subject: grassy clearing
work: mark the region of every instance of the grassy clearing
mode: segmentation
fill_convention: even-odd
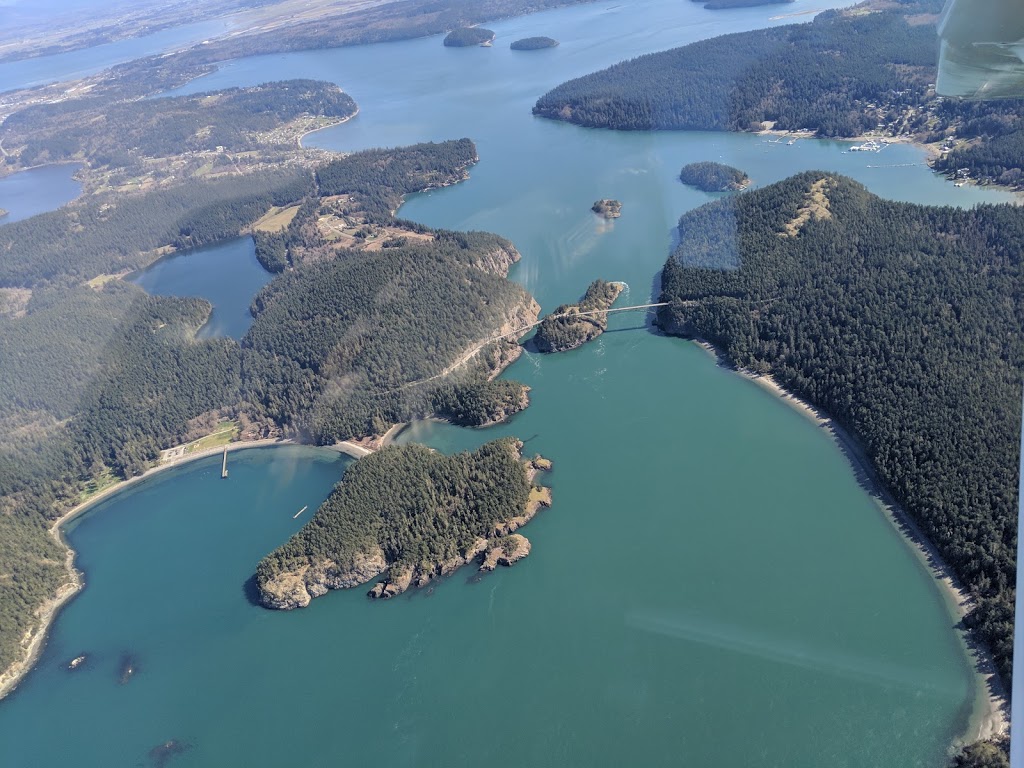
[[[283,208],[279,207],[273,207],[261,218],[253,225],[253,229],[257,231],[268,232],[277,232],[283,230],[289,225],[299,209],[298,205]]]
[[[236,420],[226,420],[219,423],[214,431],[210,434],[190,443],[185,446],[185,455],[227,445],[238,437],[240,432],[240,426]]]
[[[104,468],[103,472],[88,481],[84,486],[79,495],[77,503],[82,503],[119,482],[119,478],[115,476],[110,468]]]

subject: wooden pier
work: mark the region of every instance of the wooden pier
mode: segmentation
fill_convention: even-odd
[[[221,478],[224,479],[228,478],[227,460],[228,454],[228,449],[225,447],[223,454],[222,465],[222,469]]]

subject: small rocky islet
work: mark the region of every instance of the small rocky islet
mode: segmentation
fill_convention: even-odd
[[[624,287],[621,283],[610,282],[598,279],[591,283],[581,300],[576,304],[567,304],[559,306],[541,322],[531,343],[538,352],[549,353],[568,351],[576,348],[596,338],[607,329],[607,314],[601,311],[610,309]]]

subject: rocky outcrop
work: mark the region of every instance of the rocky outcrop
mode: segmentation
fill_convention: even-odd
[[[312,598],[325,594],[330,589],[351,588],[367,582],[386,570],[389,565],[380,549],[372,553],[359,553],[348,563],[342,566],[330,559],[304,565],[295,570],[281,572],[259,587],[261,600],[267,607],[286,610],[307,606]]]
[[[531,548],[530,541],[521,535],[513,533],[531,520],[541,508],[550,507],[552,502],[551,489],[543,486],[531,486],[524,513],[496,525],[490,538],[479,537],[459,555],[444,562],[390,573],[387,578],[374,585],[366,594],[373,599],[389,599],[405,591],[412,586],[423,587],[438,579],[449,575],[463,566],[481,559],[480,571],[489,572],[499,565],[510,566],[529,555]],[[550,471],[553,462],[538,455],[524,462],[528,480],[532,483],[539,471]],[[518,442],[518,451],[523,447]]]
[[[520,534],[513,534],[502,539],[496,544],[489,548],[480,567],[480,571],[485,572],[493,571],[499,565],[509,567],[529,555],[531,548],[530,541]]]
[[[414,587],[424,587],[470,563],[482,561],[489,564],[484,570],[513,563],[529,554],[530,546],[524,537],[512,535],[552,501],[550,489],[533,484],[537,473],[551,468],[551,463],[542,457],[522,459],[523,442],[508,438],[487,444],[471,454],[442,458],[421,446],[390,446],[362,459],[317,512],[310,545],[304,544],[302,531],[260,563],[256,576],[261,602],[267,607],[286,610],[303,607],[330,589],[352,588],[384,576],[367,591],[369,598],[390,599]],[[475,453],[480,457],[482,471],[493,471],[495,480],[508,483],[504,513],[490,514],[463,528],[457,527],[492,497],[495,486],[482,481],[473,493],[461,500],[457,495],[410,503],[411,512],[402,507],[412,481],[434,483],[437,477],[421,470],[425,464],[443,475],[447,464],[454,464],[462,474],[477,472],[472,462]],[[369,505],[373,513],[366,523],[364,536],[373,536],[379,545],[358,544],[358,517],[348,516],[366,503],[367,495],[380,494],[382,472],[397,480],[395,493]],[[400,552],[444,552],[444,556],[424,555],[420,563],[401,556]],[[426,542],[423,531],[434,523],[448,532]],[[309,552],[338,552],[355,551],[353,556],[316,557]],[[417,469],[404,480],[403,466]],[[505,521],[500,518],[510,512],[520,512]],[[380,508],[388,497],[387,510]]]
[[[616,218],[621,217],[622,204],[620,201],[611,199],[601,199],[594,203],[591,210],[595,213],[607,219]]]
[[[477,538],[472,545],[459,555],[442,562],[425,567],[394,569],[387,578],[376,584],[366,593],[372,599],[389,599],[407,590],[410,586],[421,587],[427,586],[433,580],[450,575],[463,566],[475,560],[489,548],[488,539]]]

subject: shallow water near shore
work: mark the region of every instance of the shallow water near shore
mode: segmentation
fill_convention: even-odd
[[[220,481],[216,457],[170,471],[110,499],[69,528],[88,587],[59,618],[39,666],[0,708],[0,765],[49,766],[71,756],[83,767],[146,763],[149,749],[172,740],[189,745],[169,765],[600,765],[887,766],[936,766],[966,726],[977,684],[936,584],[864,492],[842,454],[821,430],[761,389],[724,368],[694,344],[653,334],[642,312],[612,316],[609,333],[578,351],[552,356],[526,354],[504,374],[531,385],[531,407],[505,425],[479,431],[419,423],[400,435],[450,452],[511,434],[554,461],[554,505],[522,530],[534,544],[528,560],[479,580],[466,568],[438,586],[377,605],[360,589],[328,594],[300,612],[270,612],[250,605],[243,586],[259,558],[301,525],[293,513],[324,498],[348,461],[315,449],[277,448],[232,453],[229,480]],[[718,158],[743,169],[761,186],[810,167],[845,172],[888,198],[966,204],[1013,199],[1006,193],[953,186],[928,171],[921,150],[895,145],[877,153],[845,153],[841,142],[769,143],[765,137],[703,133],[645,134],[586,130],[532,118],[529,107],[543,91],[563,80],[639,53],[764,23],[778,7],[719,13],[675,0],[618,8],[591,4],[488,25],[499,34],[493,49],[445,50],[438,39],[242,60],[188,86],[194,91],[296,75],[333,78],[356,97],[361,114],[344,125],[308,136],[305,145],[344,150],[470,136],[482,156],[464,184],[411,197],[398,214],[434,226],[495,231],[511,238],[525,257],[511,272],[548,309],[578,297],[596,276],[629,283],[619,306],[647,302],[680,213],[713,198],[676,181],[682,163]],[[506,50],[513,38],[545,34],[563,42],[557,49],[526,54]],[[623,201],[622,218],[607,222],[588,211],[603,196]],[[138,659],[138,674],[118,686],[117,663],[126,651]],[[90,654],[88,667],[71,673],[60,666],[80,653]]]

